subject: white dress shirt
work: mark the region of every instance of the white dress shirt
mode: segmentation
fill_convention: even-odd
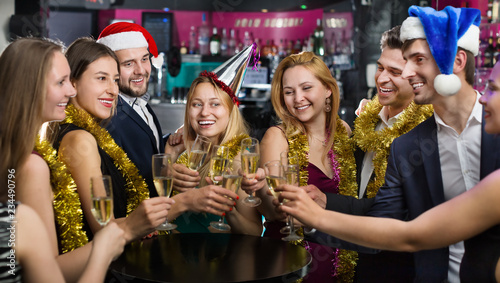
[[[439,153],[444,192],[444,196],[446,201],[470,189],[478,183],[480,178],[481,137],[482,107],[479,102],[480,93],[477,93],[476,102],[467,122],[465,129],[459,134],[451,127],[445,124],[441,118],[434,112],[437,128],[437,133]],[[460,282],[459,275],[459,269],[464,250],[463,242],[449,246],[449,263],[448,282]]]
[[[132,97],[121,93],[118,94],[123,98],[125,102],[133,108],[141,118],[142,118],[152,131],[156,141],[156,145],[159,151],[160,142],[159,144],[159,134],[152,115],[148,110],[146,106],[147,104],[147,100],[149,96],[136,97]]]
[[[374,155],[374,151],[369,151],[365,153],[365,154],[363,159],[359,192],[359,199],[363,198],[369,181],[371,177],[372,173],[374,169],[373,161]],[[377,124],[375,128],[376,132],[382,130],[388,127],[392,127],[394,123],[396,123],[401,115],[405,110],[392,117],[387,119],[388,116],[387,111],[388,111],[386,106],[384,106],[379,113],[380,120]]]

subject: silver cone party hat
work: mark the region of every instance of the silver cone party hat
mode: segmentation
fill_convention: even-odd
[[[215,69],[211,72],[204,71],[199,76],[211,77],[221,89],[228,93],[236,105],[241,104],[237,98],[248,66],[252,57],[254,61],[254,66],[251,68],[256,68],[256,65],[259,59],[256,49],[257,45],[254,43],[246,47],[240,52]]]

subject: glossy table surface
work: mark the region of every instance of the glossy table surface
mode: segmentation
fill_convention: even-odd
[[[293,282],[307,274],[307,268],[311,260],[310,254],[301,246],[297,246],[290,243],[275,239],[244,235],[228,234],[174,234],[158,236],[152,239],[134,242],[126,246],[122,255],[110,265],[110,269],[118,282],[259,282]]]

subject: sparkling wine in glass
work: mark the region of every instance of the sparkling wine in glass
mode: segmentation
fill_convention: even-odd
[[[283,174],[285,181],[286,184],[291,185],[298,186],[299,184],[299,165],[297,164],[290,164],[290,163],[287,165],[283,165]],[[293,218],[290,214],[288,217],[288,223],[290,227],[290,234],[282,239],[282,240],[287,241],[293,241],[301,239],[303,239],[303,237],[297,234],[295,229],[294,227]],[[283,201],[285,202],[288,200],[284,199]]]
[[[197,136],[193,144],[190,153],[189,151],[188,166],[191,170],[197,171],[203,164],[206,156],[209,151],[211,146],[211,142],[208,138],[203,136],[197,135]]]
[[[222,187],[231,191],[237,193],[241,185],[241,181],[242,177],[238,172],[241,166],[240,162],[233,160],[229,160],[226,165],[223,175],[222,183]],[[210,222],[210,226],[218,230],[225,231],[230,231],[231,229],[230,225],[224,223],[224,216],[220,217],[219,221],[214,221]]]
[[[214,185],[221,185],[222,180],[224,171],[228,161],[229,153],[228,155],[229,149],[225,146],[216,145],[213,147],[213,151],[210,163],[209,175]]]
[[[288,151],[284,151],[280,153],[280,159],[282,166],[287,166],[290,164],[298,164],[298,159],[296,155],[290,156]],[[283,234],[290,234],[291,228],[290,222],[289,221],[289,217],[287,217],[286,221],[286,225],[279,230]],[[288,173],[288,177],[289,181],[293,181],[291,183],[295,183],[294,181],[290,180],[290,178],[294,178],[290,176],[290,173]],[[298,181],[297,179],[297,183],[298,185]],[[285,174],[284,177],[286,178]]]
[[[278,199],[279,195],[279,192],[275,191],[275,188],[279,186],[280,185],[285,184],[285,180],[283,176],[283,168],[280,160],[273,160],[266,163],[265,162],[264,168],[266,175],[266,179],[269,190],[274,197],[274,198]]]
[[[246,178],[251,180],[255,178],[255,175],[257,171],[260,157],[259,141],[254,138],[247,138],[242,140],[241,145],[241,159],[243,172],[245,173]],[[261,204],[261,199],[251,194],[243,200],[243,203],[251,207],[257,206]]]
[[[108,175],[103,175],[101,176],[97,176],[91,177],[91,184],[90,188],[91,198],[91,202],[92,206],[91,211],[93,215],[97,221],[101,226],[105,226],[109,222],[112,217],[113,213],[113,198],[111,177]]]
[[[161,154],[154,154],[152,157],[152,163],[153,181],[157,192],[159,196],[169,198],[172,192],[173,186],[173,173],[172,160],[170,154],[159,153]],[[177,225],[172,223],[168,223],[168,218],[164,223],[160,224],[157,228],[157,230],[162,230],[164,231],[176,229]]]

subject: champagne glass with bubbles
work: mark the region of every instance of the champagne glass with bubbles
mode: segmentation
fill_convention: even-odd
[[[244,173],[247,179],[252,180],[254,179],[257,171],[260,157],[259,142],[256,138],[247,138],[242,140],[241,145],[241,161]],[[253,207],[257,206],[261,204],[261,199],[251,194],[242,201],[247,205]]]
[[[279,196],[279,192],[275,191],[275,188],[279,186],[280,185],[285,184],[285,181],[283,173],[283,167],[280,160],[273,160],[266,163],[265,162],[264,168],[266,176],[266,179],[269,190],[273,196],[274,198],[278,199]]]
[[[222,176],[226,165],[228,161],[229,156],[228,151],[229,153],[228,147],[219,145],[215,145],[213,148],[213,153],[210,162],[210,168],[209,175],[214,185],[220,185],[222,181]]]
[[[237,193],[241,185],[241,181],[242,177],[238,171],[240,170],[241,164],[238,160],[228,160],[226,164],[224,172],[223,171],[222,187],[231,191]],[[218,230],[225,231],[230,231],[231,229],[230,225],[224,223],[224,216],[221,216],[220,221],[214,221],[210,222],[210,226]]]
[[[111,177],[108,175],[103,175],[101,176],[97,176],[91,177],[90,192],[91,196],[91,200],[92,206],[91,211],[93,215],[97,221],[101,226],[105,226],[110,220],[113,214],[113,198]]]
[[[283,169],[283,173],[284,179],[286,184],[290,185],[299,186],[299,167],[298,163],[293,164],[292,162],[297,162],[289,158],[288,164],[282,165]],[[296,232],[293,221],[293,217],[290,215],[288,215],[288,223],[290,231],[288,236],[281,239],[287,241],[293,241],[303,239],[303,237],[296,234]],[[284,199],[283,202],[287,202],[287,199]]]
[[[188,167],[192,170],[197,171],[203,164],[207,154],[210,150],[211,144],[210,140],[206,137],[199,135],[198,134],[192,146],[190,153],[189,152]]]
[[[169,198],[172,192],[173,184],[173,171],[171,155],[169,154],[159,153],[161,154],[154,154],[152,157],[152,165],[153,179],[156,190],[159,196],[165,197]],[[164,223],[160,224],[156,229],[166,231],[176,229],[177,225],[172,223],[168,223],[168,218]]]

